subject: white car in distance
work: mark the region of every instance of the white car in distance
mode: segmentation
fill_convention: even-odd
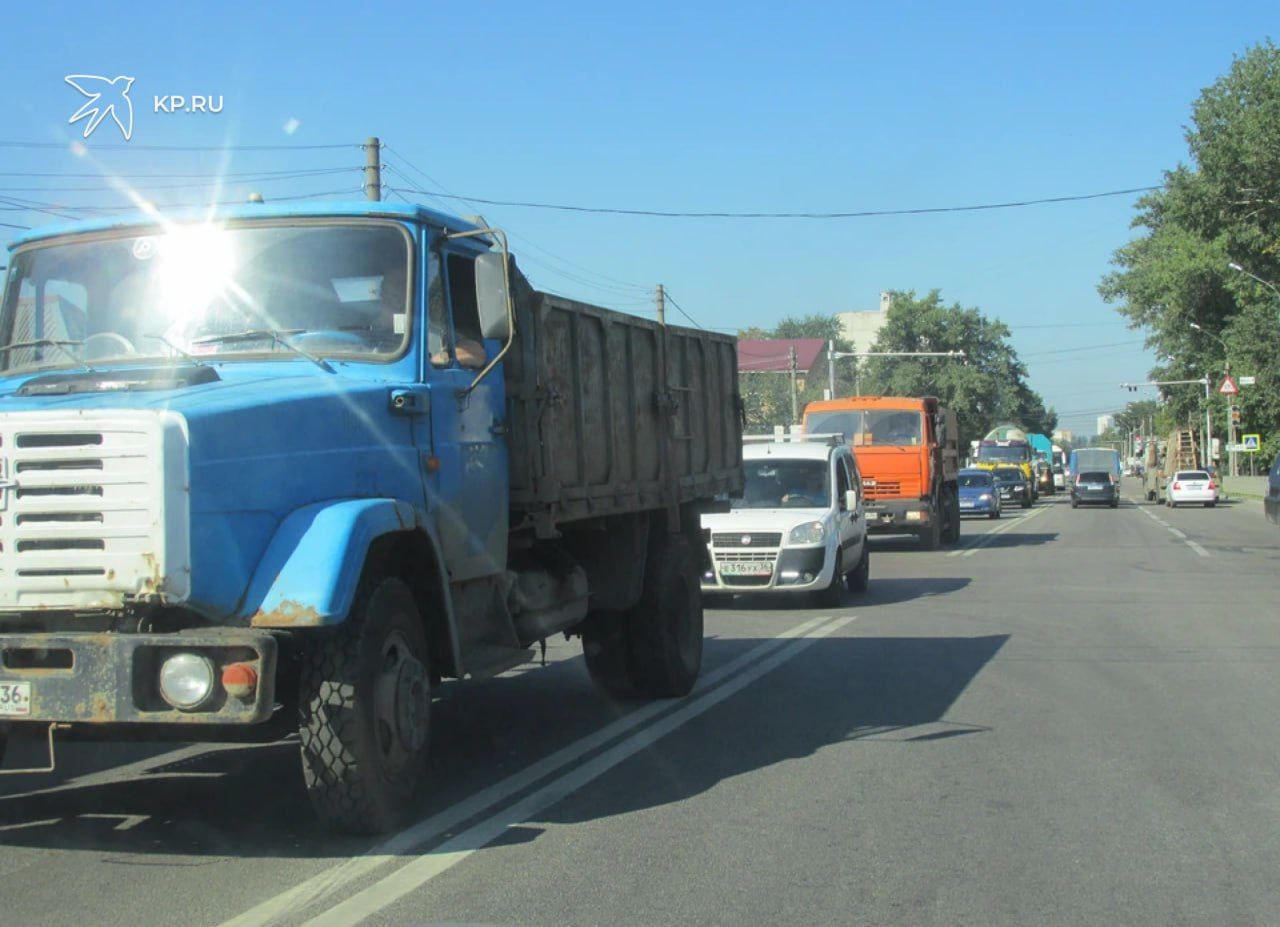
[[[744,438],[745,491],[742,499],[732,500],[730,512],[703,515],[702,526],[711,561],[701,585],[704,595],[741,593],[789,595],[815,593],[824,607],[839,606],[844,591],[863,592],[868,587],[870,564],[860,476],[854,456],[838,435],[777,435]]]
[[[1201,504],[1207,507],[1214,507],[1218,500],[1218,489],[1215,481],[1208,472],[1201,470],[1177,471],[1168,482],[1165,491],[1167,506],[1174,508],[1181,504]]]

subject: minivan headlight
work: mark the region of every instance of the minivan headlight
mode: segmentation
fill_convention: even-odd
[[[791,530],[787,542],[792,545],[807,545],[820,544],[824,540],[825,532],[823,522],[815,521],[798,525]]]

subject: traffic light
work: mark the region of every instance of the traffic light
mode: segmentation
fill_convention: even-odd
[[[1241,414],[1241,410],[1238,408],[1231,408],[1231,422],[1236,425],[1240,424],[1242,419]]]

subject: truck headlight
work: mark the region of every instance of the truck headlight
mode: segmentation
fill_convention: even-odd
[[[206,702],[214,691],[215,674],[212,662],[203,655],[184,652],[166,658],[161,665],[159,673],[159,686],[160,694],[168,704],[181,710],[190,710],[198,708]]]
[[[791,531],[788,538],[788,545],[813,545],[822,543],[825,536],[825,529],[823,523],[819,521],[815,521],[796,526]]]

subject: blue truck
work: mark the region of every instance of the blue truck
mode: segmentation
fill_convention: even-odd
[[[62,738],[265,741],[298,732],[304,782],[320,819],[337,830],[379,832],[403,823],[426,780],[433,691],[445,679],[489,677],[528,659],[552,634],[580,635],[590,676],[614,696],[677,697],[692,689],[703,653],[699,578],[706,558],[699,520],[743,487],[735,339],[673,327],[535,291],[522,276],[499,230],[416,206],[363,202],[302,207],[252,203],[208,214],[91,221],[31,232],[12,243],[0,319],[0,760],[8,736],[45,736],[51,760]]]

